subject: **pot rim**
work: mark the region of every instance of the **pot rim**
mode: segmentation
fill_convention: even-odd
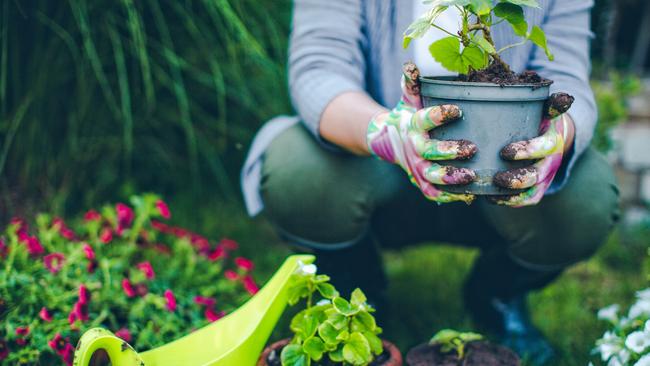
[[[516,88],[540,88],[547,87],[554,83],[554,81],[545,79],[547,81],[539,83],[508,84],[502,84],[486,82],[473,82],[453,80],[458,76],[419,76],[420,82],[431,84],[437,84],[454,86],[475,87],[483,87]]]
[[[391,342],[386,340],[382,339],[382,344],[385,350],[390,354],[390,358],[384,365],[391,366],[403,366],[403,358],[401,353],[397,346]],[[268,366],[266,360],[270,352],[274,349],[281,348],[285,346],[290,343],[291,339],[289,338],[284,338],[269,345],[265,348],[259,358],[256,366]]]

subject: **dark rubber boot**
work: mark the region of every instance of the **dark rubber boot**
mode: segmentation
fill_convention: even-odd
[[[491,251],[484,253],[478,258],[465,286],[464,293],[465,305],[477,326],[483,331],[496,336],[502,344],[512,349],[531,364],[536,366],[549,364],[555,356],[555,352],[549,342],[531,321],[528,311],[526,300],[526,295],[530,291],[544,287],[558,277],[561,271],[537,271],[526,268],[515,262],[504,252]]]

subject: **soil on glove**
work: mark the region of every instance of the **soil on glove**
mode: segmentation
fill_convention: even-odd
[[[507,348],[487,342],[471,342],[465,346],[465,358],[459,361],[456,352],[442,353],[439,345],[422,344],[414,348],[407,354],[406,361],[409,366],[520,366],[520,361],[517,355],[512,351]]]
[[[493,83],[501,85],[533,84],[541,86],[551,84],[552,81],[541,77],[534,71],[525,71],[519,74],[516,73],[509,70],[502,64],[493,61],[486,69],[478,71],[471,71],[466,75],[460,75],[456,81]]]

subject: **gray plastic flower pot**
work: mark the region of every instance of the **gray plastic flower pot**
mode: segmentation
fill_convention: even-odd
[[[479,149],[472,159],[464,161],[447,161],[442,164],[473,169],[477,174],[476,182],[461,186],[439,186],[444,190],[457,193],[469,193],[479,195],[500,195],[517,193],[521,191],[501,188],[492,184],[493,177],[496,172],[529,165],[532,161],[521,161],[511,162],[503,160],[499,154],[501,149],[509,143],[536,137],[542,116],[544,104],[549,95],[549,84],[500,85],[496,84],[453,81],[454,77],[421,77],[421,94],[425,107],[447,104],[459,105],[463,113],[463,118],[435,129],[431,133],[431,137],[442,140],[457,139],[464,139],[474,142]]]

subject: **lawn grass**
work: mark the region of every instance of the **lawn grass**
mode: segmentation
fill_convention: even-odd
[[[606,325],[596,319],[596,310],[612,303],[619,303],[625,307],[633,300],[634,292],[648,285],[647,280],[648,267],[646,256],[649,240],[648,232],[638,232],[630,236],[617,229],[592,260],[574,266],[549,287],[531,296],[530,301],[535,321],[556,347],[560,356],[559,366],[587,365],[595,341],[604,332]],[[463,279],[478,251],[439,244],[428,243],[396,251],[385,251],[385,258],[390,279],[389,295],[391,303],[391,311],[387,323],[383,324],[385,337],[396,343],[403,351],[427,339],[440,329],[449,327],[461,330],[472,330],[472,324],[463,309],[460,294]],[[275,235],[271,226],[264,218],[249,219],[244,213],[241,207],[228,204],[197,221],[187,223],[201,226],[201,230],[214,236],[224,235],[237,239],[242,247],[242,253],[255,259],[260,282],[264,282],[290,252]],[[288,321],[293,313],[290,309],[284,314],[272,338],[277,339],[288,335]]]

